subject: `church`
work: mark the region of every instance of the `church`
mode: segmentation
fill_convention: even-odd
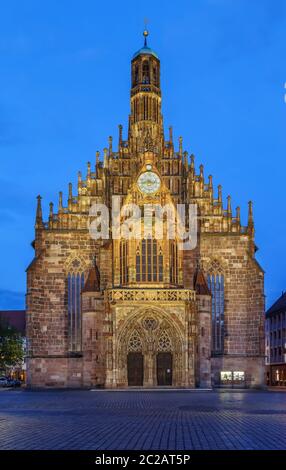
[[[242,225],[239,206],[233,214],[230,195],[224,205],[221,186],[214,188],[212,175],[205,177],[203,165],[196,169],[194,156],[184,149],[182,137],[175,144],[171,126],[166,140],[161,105],[160,60],[157,54],[148,44],[148,32],[144,31],[144,46],[134,54],[131,61],[130,114],[126,136],[120,124],[116,146],[111,136],[102,153],[96,152],[95,162],[87,164],[86,175],[78,174],[77,189],[69,184],[67,202],[60,191],[57,208],[50,202],[48,220],[43,220],[41,196],[38,196],[35,223],[34,258],[27,269],[27,387],[123,388],[132,387],[154,388],[159,387],[189,388],[236,387],[261,387],[264,383],[264,272],[255,258],[254,225],[252,203],[249,201],[247,225]],[[90,208],[105,206],[109,215],[115,197],[123,205],[172,207],[176,213],[179,205],[196,207],[196,242],[182,248],[178,233],[173,237],[168,236],[168,217],[162,216],[162,237],[153,236],[156,217],[151,212],[149,229],[140,237],[126,236],[120,230],[114,238],[110,218],[103,237],[92,236],[90,219],[98,220]],[[124,219],[124,214],[119,211],[119,220]]]

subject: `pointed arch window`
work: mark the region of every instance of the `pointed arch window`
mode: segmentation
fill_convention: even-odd
[[[163,330],[161,334],[158,341],[158,351],[161,352],[168,352],[172,351],[172,344],[169,336],[166,330]]]
[[[225,330],[224,313],[224,276],[221,274],[212,274],[214,273],[208,275],[208,286],[211,292],[212,296],[212,352],[215,354],[222,354],[224,350],[224,334]]]
[[[123,239],[120,243],[120,284],[122,285],[127,284],[129,280],[128,271],[128,241]]]
[[[134,330],[129,339],[128,346],[128,352],[141,352],[142,350],[142,344],[140,336],[137,330]]]
[[[178,284],[178,250],[176,241],[172,240],[170,242],[170,282],[173,284]]]
[[[81,307],[81,292],[84,286],[84,273],[69,273],[67,281],[68,281],[68,338],[69,350],[72,352],[80,352],[82,349],[82,330]]]

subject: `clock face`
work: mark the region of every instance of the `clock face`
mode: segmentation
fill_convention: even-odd
[[[157,174],[151,171],[146,171],[140,175],[137,182],[140,190],[144,193],[146,194],[150,194],[154,193],[160,189],[161,183],[160,179]]]

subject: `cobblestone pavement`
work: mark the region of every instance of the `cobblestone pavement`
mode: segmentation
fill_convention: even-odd
[[[220,391],[91,391],[7,391],[0,393],[0,449],[53,449],[144,450],[241,449],[286,449],[286,395],[282,392]]]

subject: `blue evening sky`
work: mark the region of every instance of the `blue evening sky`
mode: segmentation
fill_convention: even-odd
[[[85,171],[87,161],[95,162],[95,150],[102,150],[107,144],[108,135],[113,135],[116,144],[118,124],[122,123],[126,134],[129,109],[130,57],[143,43],[142,33],[145,16],[149,19],[149,44],[160,55],[165,129],[172,123],[175,137],[183,136],[185,149],[195,154],[197,170],[201,162],[205,165],[205,175],[213,174],[215,185],[222,184],[224,200],[231,193],[233,209],[240,204],[243,224],[247,219],[247,201],[253,199],[256,232],[257,258],[266,272],[267,306],[286,288],[285,245],[286,221],[285,196],[286,144],[286,104],[284,99],[286,76],[286,0],[229,0],[125,1],[70,0],[62,1],[2,1],[0,12],[0,237],[1,254],[0,275],[0,308],[24,308],[25,269],[34,256],[30,244],[33,239],[36,195],[41,193],[46,218],[50,200],[57,204],[58,190],[63,190],[66,198],[68,181],[75,183],[78,170]]]

